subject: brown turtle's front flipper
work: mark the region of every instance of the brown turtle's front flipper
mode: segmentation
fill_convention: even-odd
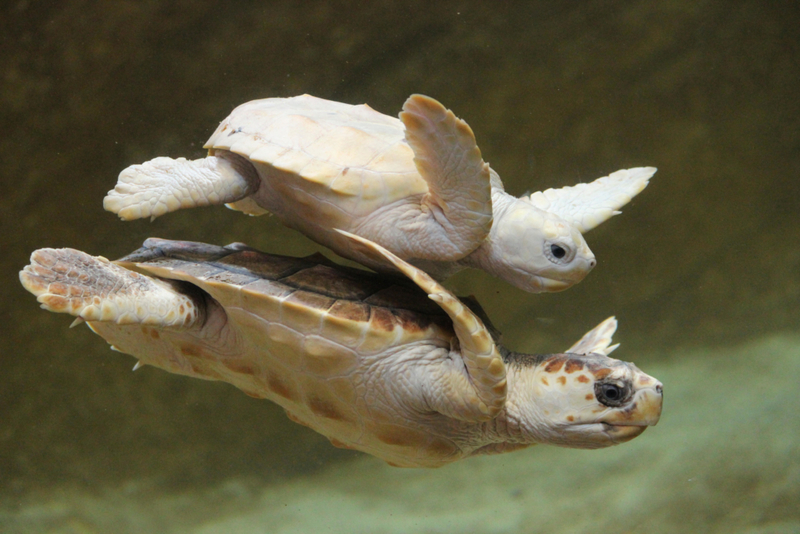
[[[447,415],[464,420],[481,421],[490,419],[496,416],[504,406],[507,392],[506,367],[492,337],[480,318],[449,291],[424,272],[402,260],[384,248],[368,240],[341,230],[337,231],[353,240],[355,245],[374,255],[378,254],[392,263],[428,294],[429,298],[437,303],[453,321],[453,326],[459,342],[461,358],[467,371],[469,387],[462,387],[458,384],[452,384],[443,389],[450,392],[452,397],[448,399]]]
[[[79,250],[67,249],[39,249],[31,255],[30,264],[19,273],[21,284],[38,299],[43,308],[56,313],[68,313],[87,321],[113,322],[117,324],[142,324],[165,327],[189,327],[203,320],[203,309],[197,306],[191,297],[176,290],[169,283],[141,275],[123,268],[102,257],[93,257]]]
[[[414,161],[420,174],[428,184],[429,192],[422,202],[434,213],[434,217],[444,229],[450,242],[454,245],[459,259],[475,250],[488,235],[492,225],[493,215],[489,165],[483,161],[473,133],[469,126],[436,100],[419,94],[409,97],[399,117],[404,124],[406,140],[414,153]],[[441,246],[420,257],[442,259]]]

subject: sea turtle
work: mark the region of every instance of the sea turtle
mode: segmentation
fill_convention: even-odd
[[[610,317],[563,354],[531,355],[511,352],[498,345],[477,303],[460,300],[426,274],[373,243],[352,236],[366,255],[381,254],[415,282],[339,266],[319,255],[301,259],[265,254],[238,243],[222,247],[198,243],[148,239],[141,249],[115,262],[71,249],[42,249],[35,252],[19,278],[46,310],[75,314],[117,350],[137,357],[136,367],[151,365],[174,373],[231,383],[253,397],[270,399],[285,408],[289,418],[327,436],[334,445],[364,451],[397,466],[435,467],[476,454],[508,452],[541,442],[577,448],[600,448],[628,441],[659,421],[662,403],[662,384],[633,365],[607,357],[617,321]]]
[[[104,198],[104,208],[127,220],[159,216],[182,208],[227,203],[229,207],[254,215],[272,212],[280,221],[340,254],[377,270],[393,270],[391,263],[361,254],[335,228],[343,229],[378,243],[439,280],[467,267],[479,268],[528,292],[561,291],[582,280],[596,262],[582,235],[615,214],[645,187],[656,169],[649,167],[621,170],[587,184],[549,190],[518,198],[505,193],[500,177],[483,160],[471,128],[435,99],[415,94],[406,101],[399,119],[381,114],[366,105],[355,106],[304,95],[291,98],[268,98],[239,105],[207,141],[208,157],[194,161],[161,157],[122,170],[115,188]]]

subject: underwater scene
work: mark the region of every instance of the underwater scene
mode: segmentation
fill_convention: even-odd
[[[2,14],[2,126],[0,337],[0,521],[1,533],[471,533],[690,532],[768,534],[800,532],[800,79],[800,4],[714,1],[461,2],[241,1],[56,2],[12,0]]]

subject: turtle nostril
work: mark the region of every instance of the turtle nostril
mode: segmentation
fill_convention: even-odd
[[[592,269],[596,266],[596,260],[591,260],[589,263],[589,268]]]
[[[663,389],[661,384],[660,384],[655,387],[656,392],[660,395],[663,395]]]

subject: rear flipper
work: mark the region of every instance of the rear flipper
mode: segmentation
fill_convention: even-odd
[[[653,167],[638,167],[640,168],[623,169],[589,183],[582,183],[572,186],[532,193],[531,195],[520,198],[543,210],[556,215],[569,222],[583,234],[594,228],[611,217],[620,213],[620,209],[645,188],[657,169]]]
[[[566,353],[583,354],[595,353],[599,354],[608,355],[617,348],[620,344],[611,345],[612,337],[616,330],[617,326],[617,322],[614,316],[606,319],[593,329],[588,332],[577,342],[564,352]]]
[[[123,268],[102,257],[94,257],[75,249],[39,249],[31,255],[31,263],[20,272],[20,281],[25,288],[36,296],[44,309],[58,313],[68,313],[86,321],[112,322],[118,324],[139,324],[164,327],[189,327],[203,320],[201,308],[197,306],[191,297],[176,290],[167,282],[145,276]]]
[[[164,214],[181,209],[238,202],[257,191],[260,181],[256,171],[248,161],[235,154],[225,152],[218,155],[192,161],[181,158],[176,159],[160,157],[141,164],[128,167],[119,174],[117,186],[105,196],[103,205],[106,210],[118,214],[121,219],[130,220],[148,217],[152,220]]]

